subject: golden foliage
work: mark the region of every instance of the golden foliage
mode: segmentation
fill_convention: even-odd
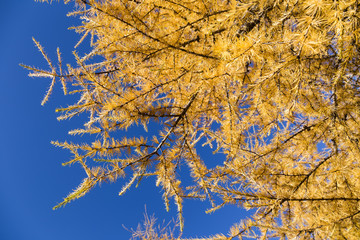
[[[187,0],[83,0],[77,2],[79,8],[71,15],[80,15],[83,20],[82,25],[75,28],[82,36],[91,35],[92,51],[81,57],[74,53],[78,66],[62,70],[61,57],[58,51],[59,69],[55,68],[38,42],[34,41],[48,63],[50,71],[24,66],[31,70],[30,76],[51,78],[52,82],[43,104],[49,98],[56,78],[63,83],[64,93],[80,95],[79,101],[66,108],[58,109],[62,114],[58,119],[67,119],[82,113],[89,113],[89,121],[84,124],[84,129],[75,129],[71,134],[95,134],[102,138],[82,145],[63,142],[53,144],[70,150],[75,157],[67,163],[80,162],[88,177],[60,206],[83,195],[101,181],[114,181],[132,171],[121,193],[146,176],[155,176],[163,190],[166,206],[172,197],[178,206],[179,218],[182,227],[182,204],[185,198],[208,200],[216,210],[227,204],[236,204],[240,207],[258,210],[251,218],[233,226],[227,238],[221,234],[208,239],[228,239],[250,237],[266,239],[274,237],[285,239],[360,239],[360,166],[359,127],[360,87],[359,83],[360,49],[360,3],[356,0],[209,0],[205,1]],[[123,132],[135,125],[142,125],[146,131],[156,120],[159,125],[158,132],[144,132],[145,137],[114,139],[114,133]],[[196,152],[202,144],[213,148],[215,156],[224,157],[226,161],[218,161],[216,167],[209,167],[209,161]],[[183,177],[179,172],[180,166],[188,166],[193,184],[188,186],[181,181]],[[102,56],[104,60],[97,63],[91,60],[95,56]]]

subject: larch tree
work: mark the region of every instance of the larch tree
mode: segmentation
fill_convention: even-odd
[[[210,203],[213,211],[230,204],[256,211],[251,217],[233,225],[228,235],[220,234],[208,239],[258,238],[303,239],[360,239],[360,233],[360,81],[360,2],[356,0],[76,0],[73,15],[80,15],[82,24],[74,29],[83,36],[79,43],[90,35],[92,51],[82,56],[73,52],[78,65],[63,68],[59,51],[57,67],[48,58],[40,44],[34,40],[48,63],[49,71],[26,66],[31,71],[30,76],[52,78],[51,84],[43,102],[47,101],[56,80],[61,82],[65,94],[76,94],[79,98],[73,105],[56,110],[61,113],[60,119],[68,119],[81,114],[88,114],[89,118],[82,129],[74,129],[70,134],[90,134],[98,136],[95,141],[78,144],[67,142],[52,142],[57,146],[67,149],[75,156],[64,165],[79,163],[87,176],[75,191],[69,194],[56,208],[63,206],[73,200],[83,196],[101,182],[126,181],[120,195],[147,176],[155,176],[157,185],[163,189],[163,198],[167,207],[170,200],[177,204],[179,220],[182,229],[183,200],[200,199]],[[199,148],[210,147],[219,160],[215,165],[201,156]],[[143,126],[144,134],[131,138],[121,135],[133,126]],[[148,125],[158,122],[158,132],[147,133]],[[182,181],[187,168],[192,181]],[[100,62],[93,59],[97,56],[102,56]],[[164,234],[161,239],[173,238]]]

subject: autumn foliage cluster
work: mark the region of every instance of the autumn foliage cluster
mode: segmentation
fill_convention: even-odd
[[[233,225],[227,235],[210,236],[209,239],[257,238],[306,239],[360,239],[360,114],[360,85],[359,81],[360,55],[360,3],[356,0],[76,0],[73,15],[79,15],[83,23],[75,29],[83,36],[80,41],[90,39],[92,51],[82,57],[73,52],[78,65],[63,67],[59,51],[56,67],[47,56],[40,44],[35,42],[49,64],[49,71],[26,66],[31,71],[30,76],[48,77],[53,80],[44,101],[48,99],[55,81],[62,82],[65,94],[76,94],[79,100],[68,107],[57,110],[62,114],[58,119],[68,119],[80,114],[88,114],[89,118],[82,129],[74,129],[70,134],[92,134],[98,136],[95,141],[83,143],[53,142],[57,146],[70,150],[74,157],[64,164],[80,163],[87,176],[75,191],[69,194],[58,207],[84,195],[101,182],[125,182],[121,194],[147,176],[154,176],[162,190],[166,206],[171,200],[176,202],[182,229],[183,200],[200,199],[210,203],[213,212],[228,204],[256,210],[253,216]],[[133,126],[143,126],[144,134],[131,138],[116,133],[125,132]],[[217,163],[202,157],[199,150],[203,147],[211,147]],[[184,169],[189,172],[192,181],[182,181]],[[158,124],[157,131],[147,131],[150,124]]]

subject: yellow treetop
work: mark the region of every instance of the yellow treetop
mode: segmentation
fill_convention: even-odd
[[[60,203],[58,207],[82,196],[99,183],[106,181],[111,182],[123,177],[127,179],[121,194],[145,176],[154,176],[163,190],[165,203],[172,199],[177,204],[181,226],[184,200],[190,198],[210,201],[213,211],[229,203],[256,210],[254,216],[232,227],[228,236],[218,235],[209,239],[229,239],[247,237],[267,239],[273,237],[284,239],[360,239],[360,213],[360,114],[359,54],[360,48],[360,3],[355,0],[93,0],[77,0],[77,10],[71,14],[80,15],[83,22],[75,30],[85,37],[90,34],[92,51],[82,57],[74,53],[78,65],[63,70],[59,51],[59,66],[57,71],[38,42],[34,41],[49,64],[50,70],[42,70],[26,66],[32,71],[31,76],[51,77],[52,83],[44,102],[48,99],[55,81],[62,81],[65,93],[79,95],[79,100],[72,105],[59,110],[61,119],[67,119],[82,113],[90,114],[83,129],[72,130],[71,134],[94,134],[101,137],[93,142],[80,144],[53,142],[58,146],[68,149],[75,155],[68,163],[80,163],[87,175],[79,187]],[[146,130],[141,136],[130,138],[117,134],[139,124]],[[216,164],[201,156],[202,146],[212,147]],[[178,172],[180,167],[189,170],[193,184],[187,185],[181,181],[185,177]],[[155,122],[159,125],[156,131],[146,129]],[[102,56],[101,61],[91,60],[96,56]]]

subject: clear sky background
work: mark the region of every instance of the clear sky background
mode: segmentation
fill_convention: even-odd
[[[143,220],[145,205],[149,215],[154,214],[160,224],[176,218],[176,207],[172,203],[170,211],[166,213],[161,188],[155,188],[155,178],[149,178],[143,181],[138,188],[133,188],[120,198],[118,194],[124,182],[119,181],[113,184],[107,184],[97,187],[84,197],[69,204],[64,208],[53,211],[52,207],[59,203],[71,190],[76,188],[85,175],[79,166],[62,167],[61,163],[69,159],[70,155],[67,151],[53,147],[50,143],[51,140],[82,142],[81,138],[75,138],[67,135],[68,130],[81,127],[81,118],[58,122],[56,118],[55,108],[67,106],[74,98],[62,95],[60,84],[56,84],[55,90],[48,103],[42,107],[40,103],[50,83],[48,79],[34,79],[27,77],[28,71],[20,67],[19,63],[46,68],[46,63],[30,38],[35,37],[43,46],[51,59],[56,59],[56,48],[60,47],[64,63],[74,63],[72,55],[73,47],[81,37],[67,27],[79,25],[79,20],[73,17],[66,17],[66,13],[72,9],[73,4],[64,5],[62,1],[51,4],[39,3],[32,0],[1,0],[0,31],[0,104],[1,108],[0,117],[1,136],[0,141],[0,240],[65,240],[120,239],[129,239],[132,234],[123,227],[135,229]],[[184,201],[184,214],[185,220],[184,237],[203,237],[218,233],[227,233],[232,224],[244,218],[245,210],[234,207],[226,207],[210,215],[204,213],[211,205],[198,201]],[[88,45],[86,40],[78,52],[86,51]],[[210,154],[204,157],[211,158]]]

